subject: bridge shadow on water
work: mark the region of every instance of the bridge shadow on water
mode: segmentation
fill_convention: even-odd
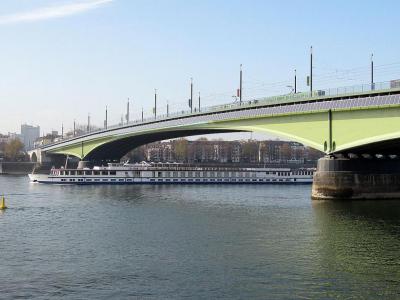
[[[388,296],[393,296],[400,291],[400,200],[378,200],[374,201],[313,201],[312,205],[317,236],[315,247],[319,254],[316,262],[320,269],[322,278],[336,274],[337,278],[342,278],[350,290],[356,285],[364,289],[365,295]],[[386,286],[387,290],[382,290],[382,286]]]

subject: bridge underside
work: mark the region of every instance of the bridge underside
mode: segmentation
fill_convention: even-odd
[[[240,132],[240,130],[214,129],[194,129],[190,130],[180,130],[155,132],[130,136],[119,138],[115,138],[109,141],[99,140],[92,142],[83,143],[58,151],[50,152],[49,155],[56,155],[61,154],[74,156],[84,160],[95,161],[118,161],[130,151],[143,145],[158,141],[182,137],[219,133],[223,133]]]
[[[353,148],[348,149],[343,153],[350,153],[358,155],[368,154],[373,155],[377,154],[386,155],[400,155],[400,137],[395,139],[385,141],[381,141],[374,143],[364,145]]]
[[[156,141],[180,137],[215,133],[238,132],[257,132],[271,134],[286,140],[293,140],[329,154],[342,153],[377,154],[400,154],[400,105],[391,105],[391,106],[343,109],[337,109],[275,115],[255,115],[251,117],[231,118],[225,118],[186,125],[172,126],[164,128],[144,130],[140,131],[133,126],[129,132],[121,134],[110,134],[106,136],[79,141],[65,145],[61,145],[47,151],[46,154],[60,154],[76,156],[81,159],[94,160],[118,160],[129,151],[139,146]]]
[[[96,148],[88,154],[84,159],[92,161],[111,160],[119,160],[126,154],[130,151],[140,146],[154,142],[169,139],[191,136],[209,134],[217,133],[221,133],[236,132],[236,130],[206,130],[184,130],[168,132],[157,132],[149,134],[133,136],[120,139],[105,144]]]

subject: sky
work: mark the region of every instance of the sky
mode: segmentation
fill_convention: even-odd
[[[105,106],[109,108],[109,124],[117,124],[125,112],[127,98],[131,104],[131,119],[140,117],[142,106],[146,117],[151,115],[155,88],[158,94],[158,111],[165,112],[167,101],[171,111],[187,109],[187,100],[190,95],[190,78],[193,78],[195,95],[201,92],[203,105],[214,105],[233,101],[239,82],[239,67],[243,63],[243,98],[247,99],[289,93],[293,84],[294,69],[297,69],[299,91],[306,90],[306,77],[309,72],[309,52],[312,44],[314,56],[314,89],[369,83],[371,53],[374,53],[375,81],[381,82],[400,78],[400,41],[398,37],[400,1],[332,1],[204,0],[52,0],[1,0],[0,5],[0,133],[19,132],[21,123],[40,125],[43,133],[53,130],[61,131],[62,123],[66,131],[72,129],[74,118],[77,123],[85,124],[90,113],[92,124],[102,126],[105,116]]]

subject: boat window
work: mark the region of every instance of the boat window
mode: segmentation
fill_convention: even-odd
[[[116,175],[116,171],[110,171],[109,174],[112,175]]]
[[[108,172],[107,171],[103,171],[102,170],[101,175],[108,175]]]
[[[85,171],[85,175],[91,175],[91,171]]]
[[[93,174],[96,175],[100,175],[100,172],[98,171],[93,171]]]
[[[83,175],[83,171],[77,171],[78,176],[79,175]]]

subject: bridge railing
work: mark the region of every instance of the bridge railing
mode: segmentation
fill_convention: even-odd
[[[400,90],[400,80],[394,80],[396,81],[391,81],[368,84],[357,85],[317,90],[310,92],[293,93],[282,95],[260,98],[249,99],[241,103],[237,102],[233,102],[219,105],[204,107],[194,109],[192,113],[190,110],[183,110],[167,114],[157,115],[157,117],[149,117],[137,120],[130,121],[129,123],[112,125],[105,128],[89,132],[85,132],[57,142],[63,142],[87,135],[103,132],[113,129],[121,128],[133,125],[139,125],[149,123],[156,121],[164,121],[169,119],[186,117],[201,114],[213,113],[235,109],[244,109],[258,106],[273,105],[281,105],[290,103],[335,97],[357,95],[374,92],[386,92],[392,90]]]

